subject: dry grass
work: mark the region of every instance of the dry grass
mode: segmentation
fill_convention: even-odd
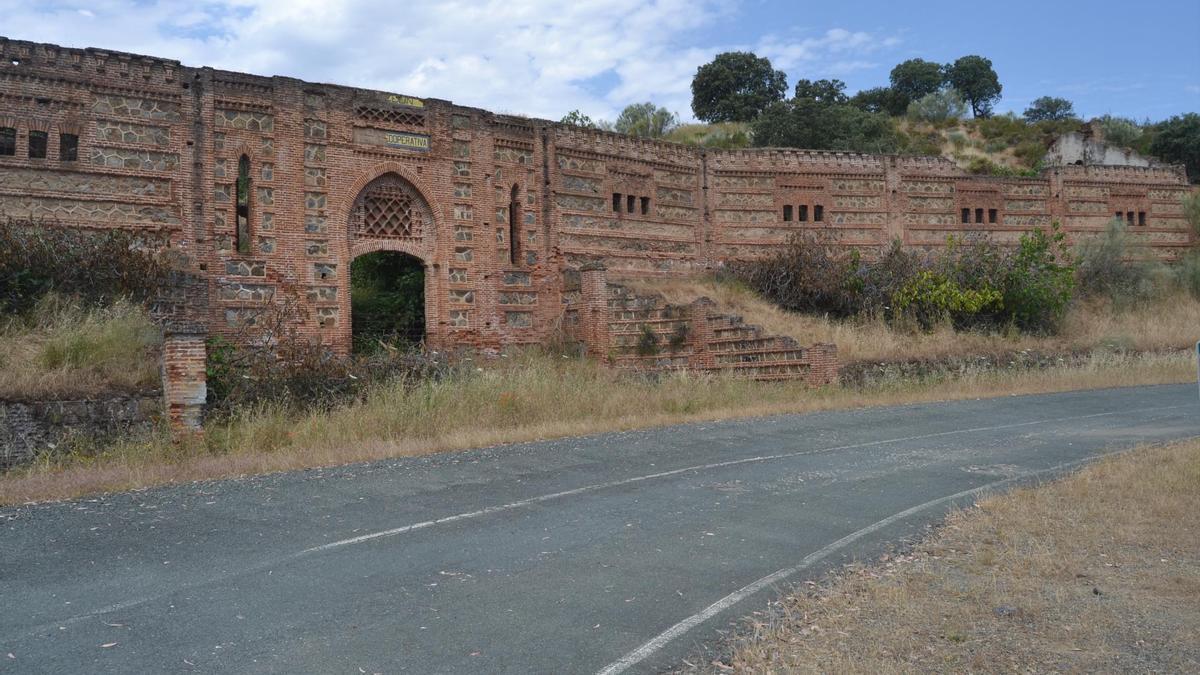
[[[55,296],[47,296],[29,316],[0,323],[0,399],[20,400],[85,398],[113,392],[130,392],[157,387],[159,378],[157,353],[161,339],[160,333],[142,309],[132,303],[120,302],[105,309],[85,309]]]
[[[175,446],[161,437],[125,442],[90,456],[85,452],[53,456],[0,477],[0,505],[61,498],[162,484],[322,466],[490,445],[703,420],[977,397],[1186,381],[1195,375],[1190,353],[1133,356],[1099,353],[1081,363],[1039,371],[1001,373],[983,370],[923,381],[887,381],[864,390],[832,387],[816,391],[798,383],[758,383],[734,378],[677,374],[657,380],[625,377],[586,361],[528,354],[506,363],[463,373],[442,381],[393,384],[375,391],[362,403],[326,412],[295,413],[276,407],[247,412],[228,424],[211,424],[204,441]]]
[[[1091,466],[1064,480],[987,499],[974,508],[952,514],[941,529],[907,555],[889,557],[873,565],[848,567],[825,586],[799,590],[776,604],[768,619],[755,620],[733,644],[732,671],[762,673],[825,672],[897,673],[928,672],[1195,672],[1200,671],[1200,544],[1195,517],[1200,511],[1200,440],[1147,448]],[[705,664],[700,670],[725,672],[730,666]]]
[[[1046,352],[1088,351],[1100,347],[1147,351],[1189,348],[1200,336],[1200,300],[1182,292],[1117,311],[1107,302],[1095,301],[1077,304],[1069,311],[1061,334],[1043,337],[1018,333],[957,332],[947,326],[928,332],[911,332],[894,329],[881,320],[839,320],[785,311],[763,299],[747,287],[735,281],[665,279],[630,283],[637,291],[661,293],[671,303],[685,304],[705,295],[716,302],[720,311],[739,314],[749,323],[762,326],[768,334],[792,336],[802,344],[821,342],[837,344],[841,362],[926,359],[1021,350],[1036,350]]]

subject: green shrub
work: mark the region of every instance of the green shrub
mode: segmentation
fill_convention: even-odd
[[[781,307],[792,311],[824,313],[839,317],[854,315],[862,310],[860,294],[862,284],[858,275],[859,257],[857,252],[823,241],[814,235],[799,235],[791,240],[788,245],[770,257],[762,260],[735,264],[732,268],[733,273],[748,286]]]
[[[961,119],[966,115],[967,105],[961,95],[954,89],[946,89],[927,94],[919,99],[910,103],[907,108],[906,115],[910,120],[935,124],[949,121],[956,121]]]
[[[944,321],[949,321],[957,327],[965,327],[974,323],[973,319],[982,312],[1000,309],[1003,296],[999,290],[989,287],[977,289],[962,287],[955,281],[933,270],[922,270],[915,275],[895,294],[894,303],[898,311],[908,314],[927,330]]]
[[[0,313],[22,313],[31,310],[41,298],[52,292],[76,298],[89,305],[105,305],[124,297],[141,303],[152,300],[170,278],[171,268],[166,258],[155,251],[164,243],[128,231],[112,229],[88,230],[63,226],[53,222],[9,221],[0,222]]]
[[[660,351],[658,336],[649,325],[643,323],[636,346],[636,353],[640,356],[652,356],[657,355]]]
[[[1193,250],[1179,261],[1175,268],[1176,281],[1179,287],[1187,291],[1195,298],[1200,299],[1200,251]]]
[[[1077,266],[1076,275],[1079,293],[1085,297],[1106,297],[1117,303],[1125,303],[1150,297],[1158,290],[1154,275],[1155,264],[1142,261],[1137,246],[1129,237],[1127,224],[1121,219],[1111,219],[1104,234],[1081,242],[1077,247]]]
[[[1056,222],[1050,234],[1040,229],[1022,235],[1017,250],[1012,256],[1003,285],[1005,318],[1018,328],[1027,332],[1053,332],[1059,326],[1075,287],[1074,267],[1064,249],[1064,235]]]

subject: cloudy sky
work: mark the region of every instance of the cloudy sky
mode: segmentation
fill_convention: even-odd
[[[1027,0],[900,2],[748,0],[492,0],[443,2],[364,0],[0,0],[4,18],[0,35],[76,47],[93,46],[178,59],[188,65],[206,65],[267,75],[276,74],[444,99],[494,110],[556,119],[575,108],[593,117],[612,119],[625,104],[649,100],[690,118],[690,82],[696,68],[721,51],[750,49],[789,74],[789,88],[799,78],[837,77],[847,82],[849,91],[886,84],[888,71],[898,62],[915,56],[944,63],[967,53],[991,57],[1005,90],[999,109],[1021,111],[1031,99],[1047,94],[1073,99],[1077,112],[1089,116],[1109,113],[1153,120],[1200,108],[1200,1]]]

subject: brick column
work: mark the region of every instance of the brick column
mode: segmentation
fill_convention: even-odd
[[[836,344],[818,343],[805,349],[805,354],[810,365],[807,377],[807,384],[815,386],[820,386],[831,384],[836,381],[839,368]]]
[[[606,358],[611,345],[609,329],[609,324],[612,314],[608,302],[609,298],[606,267],[599,263],[586,263],[580,268],[581,286],[581,305],[579,311],[581,337],[589,354],[598,358]]]
[[[207,392],[206,387],[206,331],[199,327],[168,327],[164,332],[162,363],[162,374],[165,412],[170,430],[176,435],[202,433],[203,415]]]
[[[694,301],[690,306],[690,329],[689,342],[692,348],[692,354],[689,360],[689,368],[696,370],[705,370],[715,367],[715,357],[709,348],[713,334],[709,316],[715,303],[705,296]]]

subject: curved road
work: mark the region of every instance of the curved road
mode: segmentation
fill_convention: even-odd
[[[873,555],[980,493],[1051,475],[1132,445],[1200,435],[1200,409],[1194,384],[1005,398],[706,423],[109,495],[73,502],[0,510],[0,672],[434,672],[487,673],[646,672],[672,664],[733,620],[758,608],[778,584],[805,579],[854,557]]]

